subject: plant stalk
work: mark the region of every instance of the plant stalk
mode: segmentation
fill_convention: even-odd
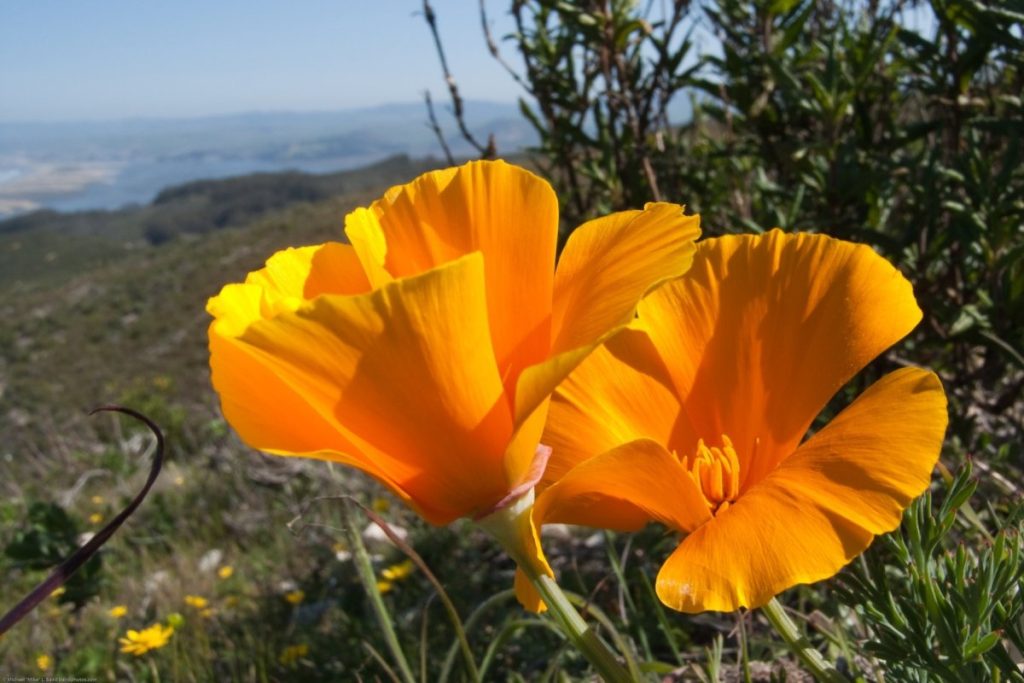
[[[352,510],[353,502],[345,499],[342,505],[343,524],[346,532],[353,561],[383,635],[386,644],[405,683],[415,683],[416,679],[398,640],[394,627],[377,585],[377,581],[369,555],[364,545]]]
[[[813,647],[806,637],[799,631],[795,623],[789,618],[781,604],[775,597],[761,608],[764,615],[783,639],[791,651],[814,676],[816,680],[828,683],[850,683],[845,677]]]
[[[546,574],[533,571],[527,563],[521,566],[543,599],[549,610],[562,631],[573,645],[587,658],[604,680],[610,683],[635,683],[636,679],[620,664],[616,657],[598,635],[584,620],[572,605],[555,580]]]
[[[531,555],[524,540],[533,534],[531,516],[534,498],[534,493],[532,489],[518,499],[478,521],[482,527],[493,535],[526,575],[537,590],[560,629],[571,643],[587,658],[604,680],[610,683],[633,683],[638,680],[628,672],[594,630],[586,623],[556,582],[541,569]]]

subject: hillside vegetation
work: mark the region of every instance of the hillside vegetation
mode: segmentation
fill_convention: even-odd
[[[371,200],[390,184],[415,175],[436,163],[399,157],[362,170],[321,176],[293,173],[256,175],[217,181],[201,181],[166,190],[152,205],[115,211],[66,214],[39,212],[0,223],[0,313],[7,322],[0,330],[0,416],[0,438],[8,450],[32,443],[58,425],[79,420],[86,408],[116,400],[141,379],[159,375],[173,378],[174,396],[189,405],[190,415],[215,415],[205,369],[205,300],[227,282],[239,279],[260,265],[276,248],[342,238],[343,217],[348,210]]]

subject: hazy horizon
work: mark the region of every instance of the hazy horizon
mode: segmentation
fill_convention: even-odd
[[[30,3],[0,3],[0,123],[202,118],[252,112],[337,111],[419,101],[428,88],[437,102],[447,99],[447,88],[419,0],[362,4],[314,0],[296,6],[263,0],[212,2],[189,0],[171,4],[142,4],[125,0],[76,4],[40,0]],[[452,71],[466,99],[514,102],[518,86],[488,54],[476,3],[453,0],[432,1]],[[488,6],[494,36],[499,39],[512,29],[505,5]]]
[[[406,100],[384,101],[376,104],[344,106],[320,109],[280,108],[248,109],[175,116],[152,114],[95,118],[90,117],[55,119],[0,119],[0,126],[34,126],[92,124],[186,122],[220,119],[266,116],[304,116],[331,115],[378,110],[401,108],[420,109],[426,122],[427,112],[423,98]],[[464,99],[465,106],[485,105],[518,106],[518,96],[507,100],[491,99]],[[448,117],[451,106],[447,91],[441,95],[433,95],[433,102],[435,109],[440,117]]]
[[[288,170],[321,173],[352,169],[401,153],[411,157],[441,156],[442,150],[430,128],[423,103],[408,103],[312,112],[252,112],[184,118],[144,118],[74,122],[0,122],[0,219],[41,208],[63,211],[118,208],[130,204],[145,204],[165,188],[190,181]],[[533,132],[514,104],[472,100],[466,102],[466,122],[482,137],[494,133],[501,153],[512,154],[536,142]],[[455,154],[473,153],[457,133],[451,114],[439,113],[440,123]]]

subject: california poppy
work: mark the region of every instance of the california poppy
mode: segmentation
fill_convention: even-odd
[[[570,237],[555,271],[558,210],[555,194],[547,183],[526,170],[501,162],[477,162],[426,174],[408,184],[392,188],[368,208],[356,209],[345,218],[346,244],[334,242],[278,252],[242,283],[228,285],[208,302],[212,380],[226,418],[248,445],[274,454],[313,457],[355,466],[381,481],[430,522],[441,525],[463,516],[482,517],[531,489],[544,469],[548,449],[538,447],[552,389],[599,343],[630,320],[640,297],[655,285],[688,269],[698,233],[698,218],[684,216],[680,206],[660,203],[587,222]]]
[[[912,330],[922,317],[908,280],[870,248],[817,235],[771,232],[762,236],[732,236],[700,242],[691,271],[642,300],[635,322],[584,361],[555,392],[544,442],[554,449],[534,511],[535,519],[632,531],[654,520],[685,536],[660,570],[655,587],[662,602],[685,612],[759,607],[788,587],[827,578],[868,547],[874,536],[897,527],[904,508],[928,486],[947,423],[945,395],[935,373],[908,367],[884,376],[823,427],[802,441],[826,403],[865,365]]]

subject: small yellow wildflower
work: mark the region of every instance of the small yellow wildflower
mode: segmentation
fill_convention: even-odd
[[[36,659],[36,664],[39,670],[44,672],[49,670],[52,665],[52,661],[51,657],[47,654],[40,654]]]
[[[387,513],[390,509],[390,503],[387,499],[378,497],[373,499],[371,505],[372,509],[376,512],[381,513]]]
[[[108,615],[114,618],[118,619],[124,617],[128,611],[126,605],[118,605],[113,607],[108,611]]]
[[[89,515],[89,521],[92,525],[96,525],[100,524],[103,520],[103,514],[96,512]]]
[[[286,593],[284,597],[286,601],[293,605],[297,605],[301,603],[305,599],[305,595],[304,591],[300,590],[294,590]]]
[[[96,506],[100,506],[104,504],[106,499],[99,495],[95,495],[90,498],[92,504]]]
[[[121,652],[137,656],[141,656],[152,650],[165,646],[174,632],[174,628],[157,623],[141,631],[128,630],[125,636],[119,639],[121,646]]]
[[[66,589],[64,586],[60,586],[51,593],[51,597],[58,598],[66,593]]]
[[[378,580],[376,584],[377,589],[381,594],[389,592],[393,587],[393,582],[386,580]]]
[[[304,644],[300,644],[289,646],[283,649],[279,657],[279,661],[281,664],[286,666],[294,664],[299,659],[307,655],[309,651],[308,645]]]
[[[383,579],[394,582],[406,579],[411,575],[415,568],[414,564],[410,559],[403,562],[396,564],[384,569],[381,573]]]
[[[204,609],[208,607],[208,600],[200,596],[194,595],[186,595],[184,599],[185,603],[191,607],[200,610]]]
[[[200,616],[205,619],[211,619],[215,614],[214,609],[210,608],[206,608],[199,612]]]
[[[232,576],[234,571],[233,567],[229,565],[219,567],[217,574],[220,579],[227,579]]]

